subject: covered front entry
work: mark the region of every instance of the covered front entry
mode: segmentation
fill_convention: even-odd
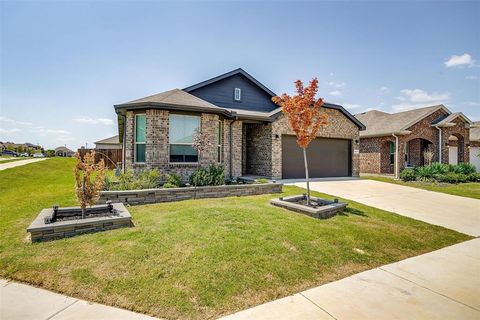
[[[327,177],[338,177],[351,176],[351,165],[352,161],[351,148],[351,141],[344,139],[318,138],[311,142],[307,150],[307,155],[310,177],[314,178]],[[303,154],[302,149],[297,145],[296,136],[282,135],[282,178],[286,179],[305,178],[305,172]]]

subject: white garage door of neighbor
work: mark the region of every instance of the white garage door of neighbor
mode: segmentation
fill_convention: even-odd
[[[470,150],[470,163],[474,165],[475,165],[477,172],[480,172],[480,147],[471,147]]]
[[[454,165],[458,164],[458,147],[449,146],[449,164],[454,164]]]

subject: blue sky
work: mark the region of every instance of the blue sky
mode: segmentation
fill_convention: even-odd
[[[74,148],[116,134],[117,130],[113,105],[174,88],[182,88],[239,67],[243,68],[276,93],[292,92],[295,79],[308,80],[315,76],[320,80],[319,95],[330,102],[342,104],[355,114],[372,108],[391,112],[443,102],[451,111],[462,111],[473,120],[480,120],[480,2],[261,2],[81,2],[15,2],[1,1],[0,6],[0,141],[38,142],[49,148],[65,145]]]

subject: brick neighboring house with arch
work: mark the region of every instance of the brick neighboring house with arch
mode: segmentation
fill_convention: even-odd
[[[476,139],[471,140],[470,127],[474,124],[461,112],[453,113],[443,105],[437,105],[392,114],[374,110],[355,115],[366,127],[366,131],[360,131],[360,173],[393,174],[397,176],[404,168],[421,166],[425,164],[424,151],[429,150],[433,152],[433,162],[452,163],[470,162],[470,148],[480,146],[480,142]]]

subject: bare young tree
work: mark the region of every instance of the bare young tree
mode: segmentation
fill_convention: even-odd
[[[78,152],[76,154],[77,163],[74,169],[75,179],[76,181],[75,186],[76,196],[82,211],[82,219],[85,219],[85,212],[87,205],[90,206],[94,205],[98,199],[101,191],[104,185],[106,172],[104,162],[102,158],[98,163],[95,163],[95,151],[86,153],[83,160]]]
[[[434,153],[431,147],[429,146],[425,151],[424,149],[423,154],[424,160],[426,165],[430,166],[432,163],[434,155]]]
[[[308,86],[304,87],[301,80],[295,81],[296,91],[296,95],[291,96],[285,93],[280,96],[273,97],[271,101],[282,107],[282,111],[288,119],[290,127],[295,133],[297,138],[297,143],[303,151],[307,189],[307,204],[310,205],[310,199],[309,176],[306,150],[310,142],[317,137],[317,133],[320,128],[329,124],[327,113],[321,113],[321,109],[324,103],[322,98],[315,98],[318,88],[318,80],[315,78],[310,81]]]

